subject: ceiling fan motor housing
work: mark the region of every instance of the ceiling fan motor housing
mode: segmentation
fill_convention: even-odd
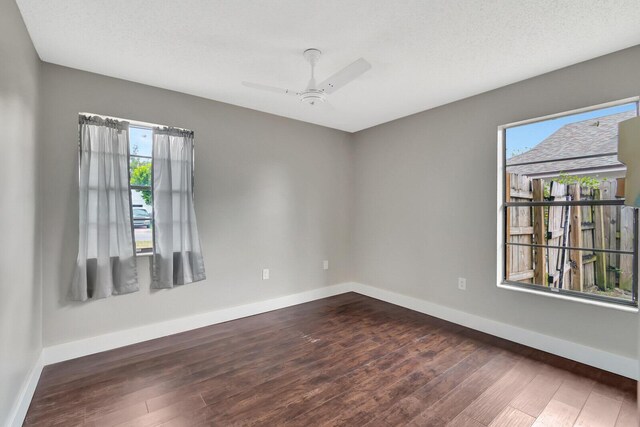
[[[308,89],[300,94],[300,98],[301,102],[309,104],[314,105],[325,102],[326,96],[322,90],[314,89]]]

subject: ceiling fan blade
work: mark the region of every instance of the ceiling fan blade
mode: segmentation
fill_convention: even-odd
[[[297,92],[287,89],[280,88],[261,84],[248,82],[243,81],[242,84],[247,87],[271,92],[275,93],[282,94],[297,96],[298,94]]]
[[[328,94],[331,94],[352,81],[367,71],[372,68],[371,64],[362,57],[336,73],[318,85],[318,89],[323,90]]]

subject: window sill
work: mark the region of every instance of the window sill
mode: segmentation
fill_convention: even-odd
[[[521,292],[528,293],[547,297],[576,302],[584,304],[597,306],[630,313],[638,313],[639,309],[636,307],[595,300],[584,298],[580,298],[561,294],[542,291],[537,290],[504,283],[498,283],[498,288]]]
[[[153,252],[149,253],[138,253],[137,252],[136,257],[148,257],[153,256]]]

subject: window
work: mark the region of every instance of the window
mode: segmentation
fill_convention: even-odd
[[[152,170],[152,145],[153,133],[152,128],[133,125],[129,126],[129,155],[132,214],[136,252],[139,255],[153,253],[153,213]]]
[[[624,206],[625,167],[617,158],[618,123],[638,115],[638,98],[499,127],[499,152],[500,160],[499,199],[501,212],[499,235],[501,283],[513,286],[624,305],[637,306],[638,280],[638,209]]]

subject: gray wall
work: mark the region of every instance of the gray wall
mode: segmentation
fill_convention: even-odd
[[[640,94],[640,46],[629,49],[366,130],[355,134],[355,184],[354,275],[358,282],[416,297],[485,317],[630,357],[637,357],[637,315],[497,288],[496,283],[497,129],[498,125],[629,97]],[[457,289],[457,277],[468,278],[466,293]]]
[[[350,220],[352,145],[346,133],[183,94],[49,64],[42,64],[42,177],[44,312],[43,337],[46,346],[166,320],[300,292],[350,280]],[[148,258],[140,258],[141,292],[78,304],[67,302],[66,297],[77,254],[78,195],[77,184],[77,117],[79,112],[88,112],[193,129],[196,137],[195,203],[208,280],[163,291],[149,291]],[[262,267],[271,268],[271,280],[261,281]],[[330,270],[322,270],[323,259],[330,260]]]
[[[38,169],[36,142],[39,61],[16,5],[13,1],[1,1],[0,6],[0,122],[1,126],[0,151],[0,238],[2,244],[0,256],[0,424],[4,423],[28,374],[38,357],[42,346],[41,311],[40,253],[37,179]]]

